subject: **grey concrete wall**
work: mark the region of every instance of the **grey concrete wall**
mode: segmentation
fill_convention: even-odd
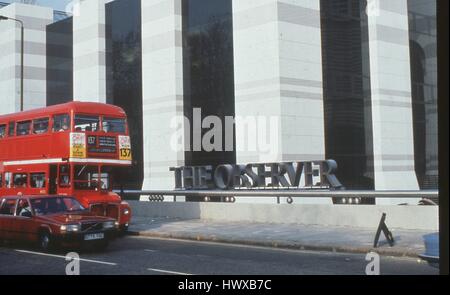
[[[24,109],[27,110],[46,106],[46,26],[53,22],[53,10],[49,8],[19,3],[14,3],[0,9],[0,15],[18,19],[23,21],[24,25]],[[6,114],[20,111],[20,79],[21,75],[20,70],[21,40],[20,27],[15,21],[9,20],[0,21],[0,104],[1,102],[0,114]]]
[[[345,226],[367,228],[377,228],[380,219],[383,212],[387,213],[386,222],[389,228],[404,229],[438,231],[438,206],[406,206],[384,205],[338,205],[306,204],[296,205],[282,204],[278,205],[268,204],[235,204],[213,203],[162,203],[130,201],[134,216],[143,217],[164,217],[188,219],[198,219],[236,222],[240,221],[262,223],[287,223],[292,224]]]

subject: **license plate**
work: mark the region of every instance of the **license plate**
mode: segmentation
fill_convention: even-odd
[[[104,239],[104,233],[96,233],[94,234],[87,234],[84,236],[84,240],[86,241],[91,240],[95,240]]]

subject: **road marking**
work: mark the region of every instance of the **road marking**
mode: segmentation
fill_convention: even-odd
[[[38,252],[23,250],[19,250],[15,249],[16,252],[24,253],[29,254],[45,256],[59,258],[66,259],[66,256],[50,254]],[[95,260],[94,260],[79,258],[80,259],[75,259],[77,260],[86,262],[95,263],[101,264],[114,266],[118,264],[114,263],[101,261]]]
[[[158,252],[158,250],[144,249],[145,252]]]
[[[151,271],[163,273],[179,275],[191,275],[193,274],[178,272],[165,270],[150,268],[147,269],[150,271]]]

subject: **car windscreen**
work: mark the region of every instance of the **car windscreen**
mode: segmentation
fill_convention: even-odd
[[[31,204],[34,211],[35,215],[39,216],[53,214],[68,213],[72,213],[78,211],[82,211],[86,210],[76,199],[69,197],[51,197],[49,198],[37,198],[31,200]]]

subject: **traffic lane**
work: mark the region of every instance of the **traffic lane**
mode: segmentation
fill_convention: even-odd
[[[67,262],[66,260],[65,253],[53,254],[38,252],[37,250],[30,247],[22,247],[24,246],[16,248],[0,248],[0,275],[65,275]],[[90,272],[100,274],[104,271],[107,271],[107,267],[116,266],[116,263],[110,263],[102,261],[81,259],[81,264],[88,267]]]
[[[80,252],[80,258],[109,263],[105,264],[86,261],[80,261],[80,268],[81,274],[142,274],[146,275],[161,274],[248,274],[252,275],[279,274],[297,275],[302,274],[337,274],[364,275],[366,266],[365,255],[324,252],[288,250],[214,243],[138,237],[127,237],[114,241],[106,252]],[[64,253],[57,253],[62,257],[54,257],[30,253],[33,249],[25,248],[25,252],[17,252],[18,247],[11,246],[0,248],[0,274],[65,274],[66,262],[64,258]],[[438,269],[434,268],[423,262],[418,263],[418,259],[393,257],[381,257],[380,270],[382,274],[438,274]]]
[[[127,263],[132,263],[137,266],[144,267],[150,263],[156,268],[161,268],[185,273],[196,274],[292,274],[365,274],[365,268],[368,263],[365,259],[365,255],[310,251],[289,250],[250,246],[176,240],[139,237],[128,237],[118,249],[109,249],[123,253],[118,258],[125,258]],[[381,256],[381,274],[438,274],[438,270],[423,262],[418,263],[418,259],[394,257],[385,257]],[[141,250],[152,255],[141,255]],[[107,259],[109,255],[105,254],[102,258]]]

